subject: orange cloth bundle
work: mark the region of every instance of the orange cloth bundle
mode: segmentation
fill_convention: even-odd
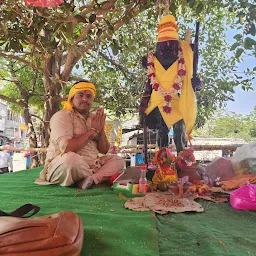
[[[230,190],[234,189],[239,188],[247,184],[247,182],[251,183],[252,184],[256,184],[256,174],[251,174],[249,175],[240,175],[236,176],[229,180],[220,182],[221,188],[223,188],[225,190]]]
[[[155,172],[154,176],[153,176],[152,180],[154,184],[158,184],[164,182],[175,182],[178,178],[176,169],[174,165],[162,165],[164,166],[159,166]]]

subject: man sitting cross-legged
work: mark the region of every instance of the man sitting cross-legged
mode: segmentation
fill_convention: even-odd
[[[96,94],[96,90],[94,84],[82,81],[75,84],[70,90],[68,100],[63,103],[63,110],[59,111],[53,115],[50,121],[50,143],[47,152],[45,166],[41,173],[39,178],[34,182],[37,184],[58,184],[62,186],[69,186],[74,185],[83,189],[89,188],[93,183],[97,184],[106,180],[115,174],[121,171],[124,166],[124,160],[120,157],[116,155],[108,155],[99,157],[99,153],[106,154],[109,149],[109,144],[104,129],[106,115],[103,108],[99,108],[95,114],[89,113]]]

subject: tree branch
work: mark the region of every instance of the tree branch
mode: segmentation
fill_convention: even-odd
[[[14,80],[7,79],[1,76],[0,80],[1,78],[1,80],[10,82],[14,83]]]
[[[69,77],[69,81],[72,81],[70,82],[75,81],[77,82],[83,80],[85,79],[83,77],[71,76]]]
[[[26,19],[22,14],[20,10],[19,9],[18,4],[15,0],[16,4],[15,2],[15,8],[11,7],[12,6],[8,4],[6,0],[6,3],[5,3],[7,7],[8,7],[14,12],[17,14],[18,14],[25,24],[29,25],[31,22],[31,20]]]
[[[31,116],[35,117],[41,121],[43,124],[44,122],[44,121],[40,116],[30,113]]]
[[[108,0],[103,3],[103,6],[102,4],[98,10],[97,8],[97,11],[102,10],[106,10],[104,11],[108,10],[109,11],[115,4],[117,0]],[[94,11],[94,9],[95,1],[91,1],[91,3],[89,5],[85,6],[85,10],[81,12],[81,16],[85,16],[89,13],[93,11]]]
[[[31,92],[34,92],[38,77],[38,71],[36,70],[33,80],[32,87],[31,88]]]
[[[68,81],[71,73],[74,66],[79,60],[83,54],[84,54],[94,46],[96,42],[111,37],[108,31],[106,30],[103,34],[85,45],[79,47],[79,53],[74,54],[72,48],[71,49],[68,55],[65,67],[61,75],[61,79],[64,81]],[[126,10],[122,16],[122,17],[117,20],[113,25],[114,31],[118,30],[126,21],[127,16],[128,17],[133,18],[131,17],[130,16],[132,10],[132,16],[135,16],[144,10],[137,8],[133,9],[132,7],[134,3],[133,1],[126,9]],[[139,0],[140,4],[143,5],[147,4],[147,0]],[[107,0],[108,4],[112,4],[116,1],[108,1]],[[106,10],[106,12],[111,12],[111,10]],[[138,3],[136,1],[136,7]]]
[[[22,85],[21,81],[17,78],[16,77],[15,70],[14,72],[13,67],[9,67],[9,70],[13,78],[13,81],[12,81],[18,88],[24,100],[26,101],[27,98],[28,100],[28,92]]]
[[[46,92],[50,95],[53,95],[53,88],[51,88],[51,84],[52,84],[50,77],[51,75],[50,73],[51,69],[50,65],[51,67],[51,57],[47,57],[44,64],[43,73],[45,82],[44,83]]]
[[[66,60],[65,66],[63,71],[61,75],[61,79],[64,81],[68,81],[68,79],[75,64],[74,61],[76,57],[73,52],[72,47],[68,54]]]
[[[84,41],[89,30],[90,29],[95,27],[95,23],[99,20],[99,15],[103,13],[103,14],[107,12],[105,11],[111,11],[112,14],[115,11],[120,10],[122,9],[111,9],[115,6],[116,0],[111,0],[113,1],[107,1],[102,5],[100,9],[94,10],[94,14],[96,15],[96,19],[93,24],[90,23],[85,25],[81,32],[80,36],[79,37],[76,41],[75,44],[77,45],[79,42]],[[94,5],[91,2],[90,8],[87,9],[81,13],[81,16],[87,16],[85,15],[92,11]]]
[[[15,73],[28,66],[26,65],[23,66],[13,71],[15,72]]]
[[[133,79],[137,78],[136,77],[120,64],[117,63],[112,59],[103,53],[99,51],[98,54],[102,57],[107,61],[109,62],[120,70],[123,74],[127,80],[130,80],[127,74],[127,71],[131,77],[132,76]]]
[[[38,67],[32,63],[22,58],[21,58],[18,56],[10,54],[5,54],[7,53],[0,52],[0,57],[8,58],[9,59],[13,59],[25,64],[28,66],[41,72],[43,72],[43,69],[39,67]]]
[[[23,100],[11,98],[7,96],[0,94],[0,99],[4,100],[4,101],[13,103],[18,105],[22,107],[26,107],[26,105]]]

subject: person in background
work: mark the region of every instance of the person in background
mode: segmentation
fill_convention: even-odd
[[[5,149],[0,151],[0,174],[8,173],[9,171],[9,166],[10,168],[10,172],[13,172],[13,165],[11,157],[9,153],[8,152],[8,148],[7,150],[5,145],[4,147]]]
[[[29,151],[25,151],[24,156],[26,160],[26,169],[30,169],[31,162],[31,158],[30,153]]]
[[[174,131],[172,126],[170,130],[169,131],[169,135],[168,133],[169,137],[169,144],[173,144],[173,141]]]
[[[116,155],[107,155],[99,157],[99,153],[105,154],[109,151],[110,145],[108,141],[104,130],[106,115],[103,108],[98,108],[95,114],[89,113],[96,95],[95,85],[87,81],[82,81],[73,85],[69,93],[68,100],[63,103],[63,110],[59,111],[53,115],[50,121],[50,143],[48,149],[44,168],[40,174],[40,176],[34,183],[43,185],[52,184],[58,184],[62,186],[75,186],[82,189],[88,189],[93,183],[97,184],[109,179],[114,175],[122,170],[124,166],[124,160],[120,157]]]
[[[10,159],[12,168],[11,168],[10,172],[13,172],[13,159],[14,151],[10,150],[11,145],[7,144],[4,146],[6,152],[10,155]]]

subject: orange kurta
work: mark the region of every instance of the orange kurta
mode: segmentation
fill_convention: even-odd
[[[186,73],[181,90],[180,98],[177,94],[171,99],[171,106],[172,110],[170,114],[168,114],[163,111],[163,107],[165,104],[164,98],[157,91],[153,90],[151,96],[148,107],[145,112],[147,115],[153,111],[157,107],[158,107],[165,122],[169,130],[178,120],[183,119],[186,127],[186,132],[187,136],[190,134],[195,124],[197,107],[196,104],[196,97],[192,87],[191,80],[192,76],[193,64],[193,54],[190,45],[184,41],[180,41],[180,45],[182,49],[186,67]],[[166,70],[156,58],[154,58],[154,61],[156,78],[160,86],[166,91],[172,86],[177,76],[178,68],[178,59]]]

